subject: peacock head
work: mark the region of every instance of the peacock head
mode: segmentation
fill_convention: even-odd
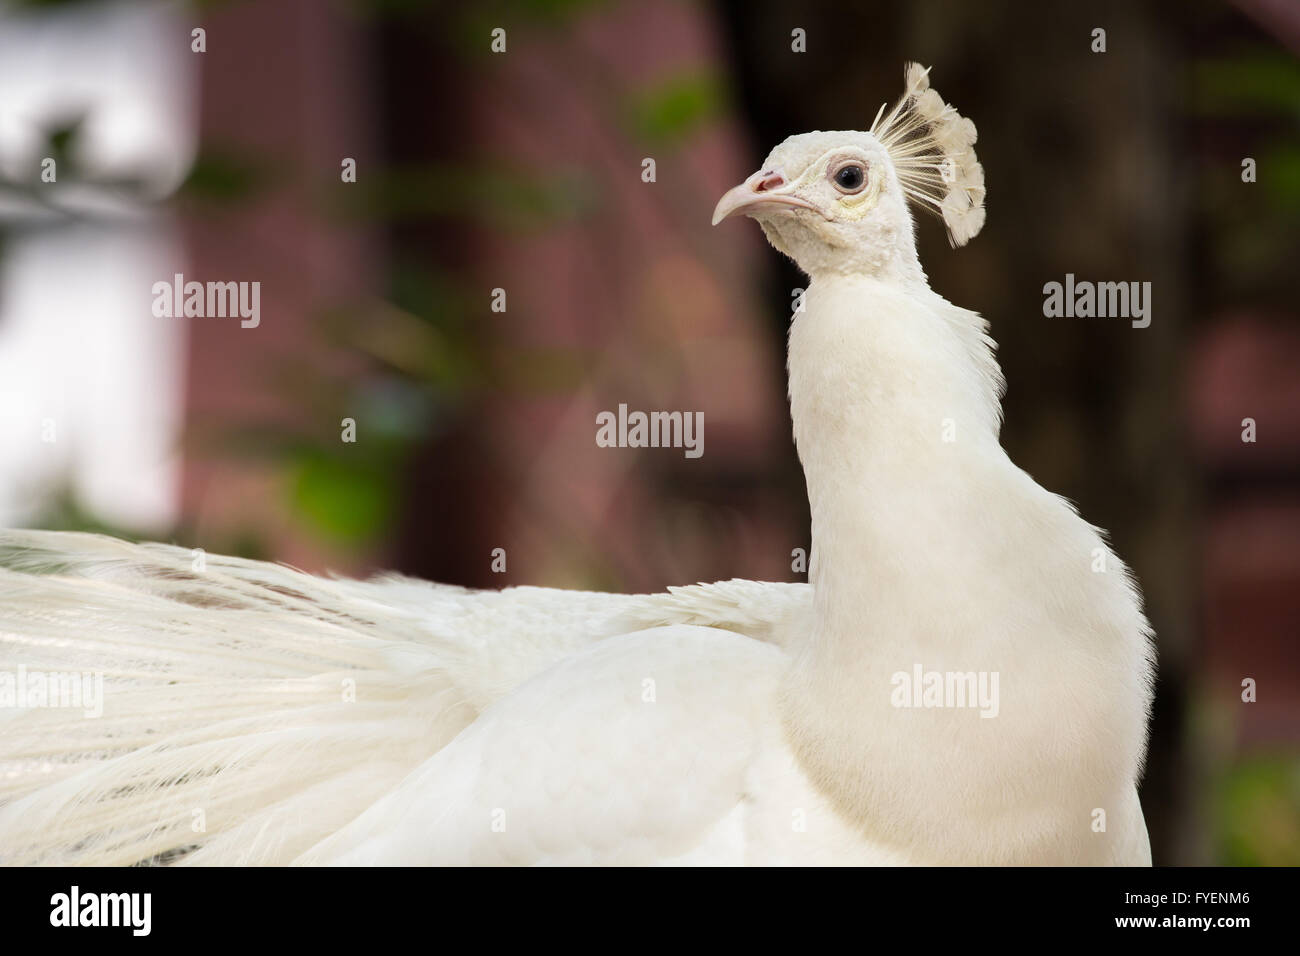
[[[977,234],[984,222],[984,173],[974,154],[976,128],[929,87],[928,71],[917,64],[907,64],[905,94],[887,114],[883,105],[869,132],[851,131],[815,132],[791,136],[770,153],[759,172],[726,193],[716,205],[713,224],[740,212],[758,221],[769,241],[811,275],[824,271],[884,274],[892,270],[919,271],[908,199],[943,217],[952,245],[963,245]]]

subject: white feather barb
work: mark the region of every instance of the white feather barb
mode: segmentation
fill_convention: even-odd
[[[0,706],[0,865],[265,864],[290,863],[361,813],[468,725],[486,706],[585,643],[660,624],[693,623],[730,626],[766,639],[773,622],[811,607],[808,586],[737,581],[675,589],[664,595],[622,595],[526,587],[484,592],[393,577],[364,582],[316,577],[280,565],[209,554],[198,569],[189,550],[158,544],[137,545],[93,534],[0,530],[0,680],[23,673],[102,676],[101,714],[88,717],[85,707]]]
[[[980,231],[985,219],[985,191],[983,171],[974,151],[977,134],[973,123],[962,116],[929,85],[929,69],[910,62],[905,69],[905,92],[891,110],[879,113],[870,130],[890,154],[904,192],[921,207],[942,216],[952,245],[963,246]]]
[[[147,862],[273,863],[292,859],[373,802],[421,760],[459,732],[475,716],[452,677],[455,650],[403,609],[350,594],[356,583],[317,578],[281,566],[212,555],[198,572],[187,549],[135,545],[99,536],[0,531],[0,672],[9,675],[93,675],[101,682],[96,715],[83,706],[19,706],[0,709],[0,864],[120,865]],[[448,587],[442,600],[463,599],[468,593]]]

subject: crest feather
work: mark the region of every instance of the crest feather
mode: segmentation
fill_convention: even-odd
[[[888,113],[882,108],[870,131],[889,152],[904,192],[909,198],[942,217],[953,246],[962,246],[978,233],[985,220],[984,204],[985,190],[983,172],[973,148],[977,138],[976,128],[972,121],[963,117],[929,85],[929,69],[910,62],[905,69],[905,93]]]

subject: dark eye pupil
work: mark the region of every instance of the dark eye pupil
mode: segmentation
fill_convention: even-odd
[[[836,173],[835,178],[837,182],[842,188],[849,189],[854,189],[858,187],[862,184],[864,176],[861,166],[851,165],[842,168]]]

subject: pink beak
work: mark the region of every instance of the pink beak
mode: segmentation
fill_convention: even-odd
[[[711,224],[715,225],[739,211],[751,216],[758,209],[769,209],[775,206],[784,206],[810,209],[828,219],[825,213],[812,203],[791,193],[780,190],[787,185],[783,175],[777,170],[764,170],[754,174],[743,183],[733,188],[723,195],[714,210]]]

